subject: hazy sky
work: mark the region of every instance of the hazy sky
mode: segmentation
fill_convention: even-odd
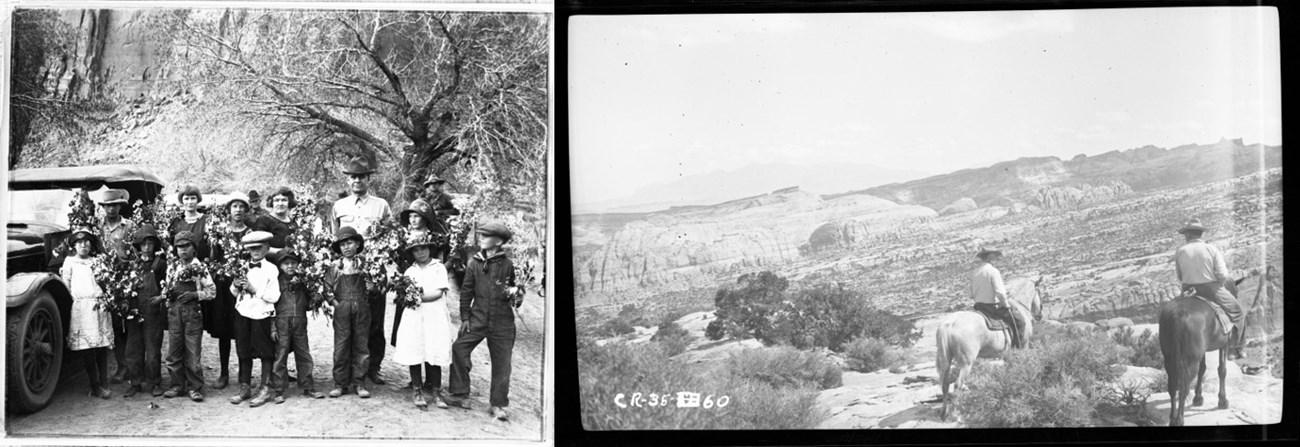
[[[1277,15],[1273,8],[1165,8],[1104,10],[768,15],[587,16],[570,18],[569,114],[572,199],[579,204],[617,199],[641,187],[687,175],[723,170],[752,162],[852,162],[938,174],[1028,156],[1095,154],[1151,144],[1164,147],[1242,137],[1248,143],[1281,144],[1280,80]]]

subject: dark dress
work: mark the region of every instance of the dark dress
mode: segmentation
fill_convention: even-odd
[[[285,248],[287,242],[287,238],[295,232],[296,226],[291,222],[284,222],[274,217],[270,214],[258,216],[252,225],[256,230],[269,232],[273,236],[269,245],[274,248],[279,249]]]
[[[234,279],[214,274],[213,278],[216,288],[216,297],[211,300],[201,302],[203,326],[210,336],[217,339],[234,339],[234,323],[236,296],[230,292],[230,287]],[[224,261],[226,254],[220,244],[214,244],[212,248],[214,260]],[[254,229],[247,226],[243,231],[231,231],[228,236],[238,240]]]
[[[206,261],[210,256],[210,245],[208,240],[206,231],[207,225],[210,215],[202,214],[199,219],[192,223],[186,221],[183,217],[175,220],[169,225],[168,232],[168,243],[173,244],[175,235],[181,231],[191,231],[199,240],[196,249],[197,249],[196,256],[200,261]]]

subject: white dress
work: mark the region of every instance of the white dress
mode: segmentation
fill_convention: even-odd
[[[71,309],[67,339],[68,349],[75,351],[103,347],[112,347],[114,338],[111,317],[108,312],[95,309],[99,297],[104,293],[95,280],[89,259],[84,260],[75,256],[69,256],[65,260],[60,272],[63,279],[68,285],[73,299]]]
[[[447,304],[445,289],[449,288],[447,270],[438,260],[432,260],[425,266],[413,265],[406,270],[404,274],[425,290],[444,289],[444,297],[436,301],[421,303],[418,307],[403,310],[402,321],[398,328],[393,360],[401,365],[411,366],[426,363],[436,366],[447,367],[451,362],[451,347],[454,335]]]

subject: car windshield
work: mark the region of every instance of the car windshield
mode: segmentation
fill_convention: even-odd
[[[10,206],[10,221],[31,221],[45,223],[52,223],[67,227],[70,205],[76,192],[72,190],[55,189],[51,190],[10,190],[8,194]]]

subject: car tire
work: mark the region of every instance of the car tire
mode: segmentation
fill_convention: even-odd
[[[7,309],[6,383],[6,407],[18,413],[31,413],[42,409],[49,404],[59,381],[65,345],[63,329],[58,307],[50,291],[42,290],[33,301],[19,307]]]

